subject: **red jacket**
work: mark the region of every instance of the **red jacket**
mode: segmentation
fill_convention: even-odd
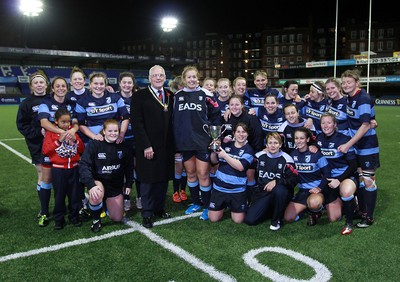
[[[76,133],[76,141],[73,145],[69,145],[64,142],[60,143],[59,140],[60,134],[48,131],[46,131],[45,137],[43,142],[42,151],[43,154],[49,157],[53,167],[58,168],[62,168],[69,169],[74,167],[78,165],[80,157],[84,150],[84,144],[78,135]]]

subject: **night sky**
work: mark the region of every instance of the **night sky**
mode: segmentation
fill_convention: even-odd
[[[84,0],[43,0],[45,5],[44,12],[38,17],[28,19],[19,13],[18,6],[19,0],[0,0],[0,31],[4,35],[0,37],[0,46],[14,46],[22,41],[30,48],[38,48],[68,50],[82,50],[98,52],[117,52],[119,46],[118,42],[134,39],[157,38],[162,34],[160,23],[162,17],[166,15],[176,16],[179,20],[179,26],[175,32],[183,34],[201,34],[207,32],[261,31],[266,27],[286,27],[290,26],[303,27],[308,26],[311,14],[315,24],[320,25],[327,23],[334,28],[335,20],[336,0],[304,1],[240,1],[240,4],[235,4],[231,1],[205,1],[151,0],[147,1],[125,0],[106,1],[107,4],[99,4],[104,1]],[[369,15],[369,0],[349,1],[339,0],[339,27],[352,18],[367,22]],[[387,0],[372,0],[372,20],[383,21],[389,21],[396,17],[395,10]]]

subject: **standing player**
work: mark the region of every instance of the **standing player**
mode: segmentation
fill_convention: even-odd
[[[48,81],[46,75],[41,72],[34,72],[29,78],[29,84],[31,92],[30,96],[23,100],[19,106],[16,120],[16,124],[19,132],[24,136],[32,161],[36,168],[38,178],[36,188],[41,206],[41,210],[38,215],[39,223],[41,227],[48,225],[48,221],[49,213],[47,201],[45,199],[45,194],[47,190],[45,187],[41,189],[42,185],[47,187],[47,183],[44,180],[43,175],[50,175],[50,168],[42,168],[43,159],[42,152],[42,145],[44,137],[44,133],[38,120],[38,116],[39,106],[43,98],[47,96],[46,91],[47,91]],[[44,170],[48,170],[44,174]]]
[[[343,91],[348,94],[347,107],[347,113],[349,125],[349,132],[351,139],[345,144],[341,145],[338,149],[340,152],[347,153],[351,146],[355,147],[358,165],[362,172],[362,178],[366,188],[360,187],[359,192],[363,200],[360,204],[360,209],[364,214],[364,218],[357,225],[357,227],[366,228],[372,225],[376,203],[377,193],[377,186],[375,180],[375,175],[376,169],[380,167],[378,137],[377,139],[376,130],[370,126],[371,119],[374,118],[374,111],[370,96],[365,90],[360,88],[360,77],[357,71],[351,70],[346,70],[341,77]]]
[[[175,94],[175,99],[173,120],[174,128],[174,134],[176,146],[176,151],[181,152],[183,157],[184,166],[187,174],[189,186],[193,203],[185,212],[185,214],[191,214],[201,209],[200,192],[204,208],[200,219],[204,220],[208,220],[208,209],[211,192],[210,167],[210,153],[208,149],[210,138],[203,129],[203,124],[212,125],[221,125],[221,120],[220,111],[212,93],[205,89],[199,86],[199,78],[200,74],[198,70],[195,66],[186,66],[181,74],[186,86]]]

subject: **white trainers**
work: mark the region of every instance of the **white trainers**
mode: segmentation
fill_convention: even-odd
[[[131,207],[131,203],[130,199],[125,199],[124,202],[124,211],[130,211]]]
[[[270,230],[275,231],[279,230],[281,226],[280,225],[280,221],[272,221],[270,226]]]
[[[139,198],[136,198],[136,205],[137,209],[142,209],[141,197],[137,197]]]

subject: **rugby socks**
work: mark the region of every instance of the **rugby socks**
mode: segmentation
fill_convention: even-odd
[[[44,183],[43,180],[40,184],[39,199],[40,197],[41,207],[41,214],[49,216],[49,207],[51,195],[52,184],[50,183]]]
[[[248,181],[246,185],[247,199],[247,203],[250,204],[252,200],[252,196],[254,192],[256,185],[256,181],[254,180],[250,182]]]
[[[93,220],[98,220],[100,219],[100,215],[102,211],[103,206],[103,202],[101,202],[101,203],[97,205],[91,205],[93,204],[89,203],[89,208],[90,206],[91,213]]]
[[[367,218],[373,219],[374,212],[376,204],[377,194],[377,188],[375,187],[371,188],[366,188],[364,194],[364,198],[366,205]]]
[[[190,190],[191,197],[194,205],[200,205],[200,192],[199,183],[198,181],[194,182],[189,182],[188,180],[187,184]]]
[[[343,202],[343,210],[346,217],[346,223],[348,224],[352,224],[353,222],[353,216],[355,207],[354,196],[354,195],[351,196],[346,198],[342,197],[341,198]]]
[[[174,193],[177,192],[179,193],[179,189],[181,185],[182,177],[182,175],[180,174],[175,173],[175,175],[173,181],[173,191]]]
[[[187,175],[185,171],[183,171],[182,174],[180,188],[180,190],[184,190],[184,191],[186,190],[187,180]]]
[[[201,197],[203,204],[204,208],[208,208],[210,203],[211,193],[211,185],[210,185],[206,187],[202,186],[200,186],[201,193]]]

